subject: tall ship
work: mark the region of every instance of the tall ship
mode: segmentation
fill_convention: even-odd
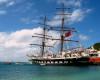
[[[54,26],[48,25],[48,20],[46,16],[43,19],[43,23],[40,24],[44,27],[43,28],[42,34],[39,34],[37,33],[33,36],[32,37],[40,38],[41,42],[41,44],[29,44],[35,46],[39,46],[41,50],[40,49],[40,54],[34,53],[34,55],[29,55],[27,56],[31,59],[28,60],[32,62],[32,64],[43,65],[56,65],[60,66],[59,65],[63,66],[72,65],[81,65],[79,66],[83,65],[100,64],[100,55],[98,54],[91,53],[86,49],[85,49],[81,46],[80,45],[80,41],[78,40],[74,40],[72,39],[73,35],[73,34],[77,34],[78,33],[76,29],[71,27],[68,26],[70,25],[66,25],[67,23],[67,18],[71,18],[70,17],[72,14],[70,8],[66,8],[63,3],[61,8],[56,8],[58,9],[62,12],[58,13],[58,17],[59,15],[60,17],[59,21],[62,23],[58,26]],[[60,34],[58,38],[55,38],[51,36],[53,35],[48,35],[47,32],[51,30],[51,31],[55,31],[59,34]],[[51,47],[51,45],[47,44],[47,41],[50,41],[48,40],[55,41],[55,45],[54,43]],[[55,49],[54,50],[58,49],[59,51],[55,53],[55,52],[48,50],[46,50],[51,48]],[[54,48],[54,44],[55,46],[58,41],[60,45],[57,46],[57,48]],[[69,44],[76,44],[77,46],[74,47],[73,45],[72,46],[70,45],[69,47]]]

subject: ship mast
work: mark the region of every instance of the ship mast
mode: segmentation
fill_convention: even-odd
[[[43,23],[39,23],[43,26],[43,33],[41,34],[36,33],[37,36],[31,36],[34,37],[42,38],[42,44],[41,45],[39,44],[32,44],[30,45],[35,45],[40,46],[41,50],[41,51],[40,54],[41,52],[41,56],[42,58],[45,54],[45,48],[48,47],[53,47],[51,46],[46,45],[46,40],[49,39],[51,40],[51,36],[47,35],[46,36],[46,31],[47,21],[47,17],[45,16],[43,20]]]
[[[41,49],[42,55],[43,57],[44,54],[45,44],[45,40],[46,36],[45,33],[46,35],[46,19],[47,19],[45,15],[44,20],[43,34],[42,45]]]
[[[42,58],[45,54],[45,48],[48,47],[53,47],[51,46],[46,45],[46,40],[57,40],[60,41],[60,46],[61,44],[60,50],[60,54],[62,55],[63,50],[64,52],[64,43],[65,41],[72,42],[80,42],[78,41],[69,39],[65,39],[65,34],[64,36],[65,32],[71,31],[72,32],[78,32],[75,30],[76,29],[71,27],[65,26],[65,22],[66,16],[70,16],[72,14],[68,12],[70,11],[69,10],[70,8],[65,8],[65,6],[63,3],[61,8],[56,8],[62,11],[60,12],[62,13],[57,14],[62,17],[61,18],[60,21],[61,19],[61,26],[59,27],[51,27],[51,26],[47,24],[47,17],[45,16],[43,20],[44,22],[42,24],[40,23],[43,27],[43,33],[41,34],[37,34],[37,36],[31,36],[34,37],[42,38],[42,44],[41,45],[39,44],[30,44],[33,45],[41,46],[41,56]],[[55,38],[53,39],[52,36],[46,35],[46,31],[48,30],[51,30],[60,31],[60,38],[58,39]],[[66,9],[68,10],[66,14]],[[46,27],[49,26],[49,28]]]
[[[61,8],[56,8],[58,9],[62,12],[57,15],[61,16],[61,26],[59,30],[57,31],[60,31],[60,39],[52,39],[55,40],[60,40],[61,47],[60,49],[60,53],[61,55],[64,50],[64,46],[65,36],[64,35],[65,31],[68,31],[67,27],[65,27],[64,23],[65,25],[65,15],[69,15],[68,16],[71,14],[66,14],[66,11],[67,7],[66,9],[64,4],[63,3]],[[57,29],[58,28],[54,29],[57,30]],[[69,9],[69,8],[68,7],[68,9]],[[65,28],[66,28],[66,29],[65,30]]]
[[[61,23],[61,36],[60,34],[61,38],[61,47],[60,52],[62,55],[63,50],[64,40],[64,34],[63,36],[64,32],[64,26],[65,18],[64,18],[66,14],[65,13],[65,9],[66,9],[64,5],[65,4],[62,4],[62,8],[58,8],[56,9],[61,9],[62,13],[58,15],[61,15],[62,16]]]
[[[70,8],[66,8],[64,4],[65,3],[63,3],[61,8],[56,8],[58,9],[62,12],[57,15],[61,16],[61,20],[60,18],[61,22],[61,27],[51,27],[51,30],[60,31],[60,39],[52,39],[55,40],[59,40],[60,41],[61,49],[60,47],[60,52],[61,56],[63,51],[64,51],[64,42],[66,41],[75,42],[79,42],[75,40],[73,40],[65,39],[65,34],[64,36],[65,32],[71,31],[72,32],[78,32],[74,29],[76,28],[70,28],[72,27],[65,26],[65,21],[66,17],[71,16],[72,13],[68,12],[70,11]],[[66,11],[67,9],[67,13]]]

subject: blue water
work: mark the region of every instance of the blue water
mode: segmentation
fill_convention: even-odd
[[[51,66],[39,66],[27,64],[13,64],[9,65],[5,64],[0,64],[0,80],[90,80],[88,79],[93,80],[100,80],[100,66],[90,66],[84,67],[66,66],[67,67],[63,66],[53,66],[55,67]]]

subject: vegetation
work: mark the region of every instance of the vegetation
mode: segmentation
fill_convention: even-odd
[[[94,49],[96,50],[100,50],[100,43],[95,43],[93,46]]]

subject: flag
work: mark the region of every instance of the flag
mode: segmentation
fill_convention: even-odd
[[[65,33],[65,37],[68,37],[72,35],[72,33],[73,32],[69,31]]]

